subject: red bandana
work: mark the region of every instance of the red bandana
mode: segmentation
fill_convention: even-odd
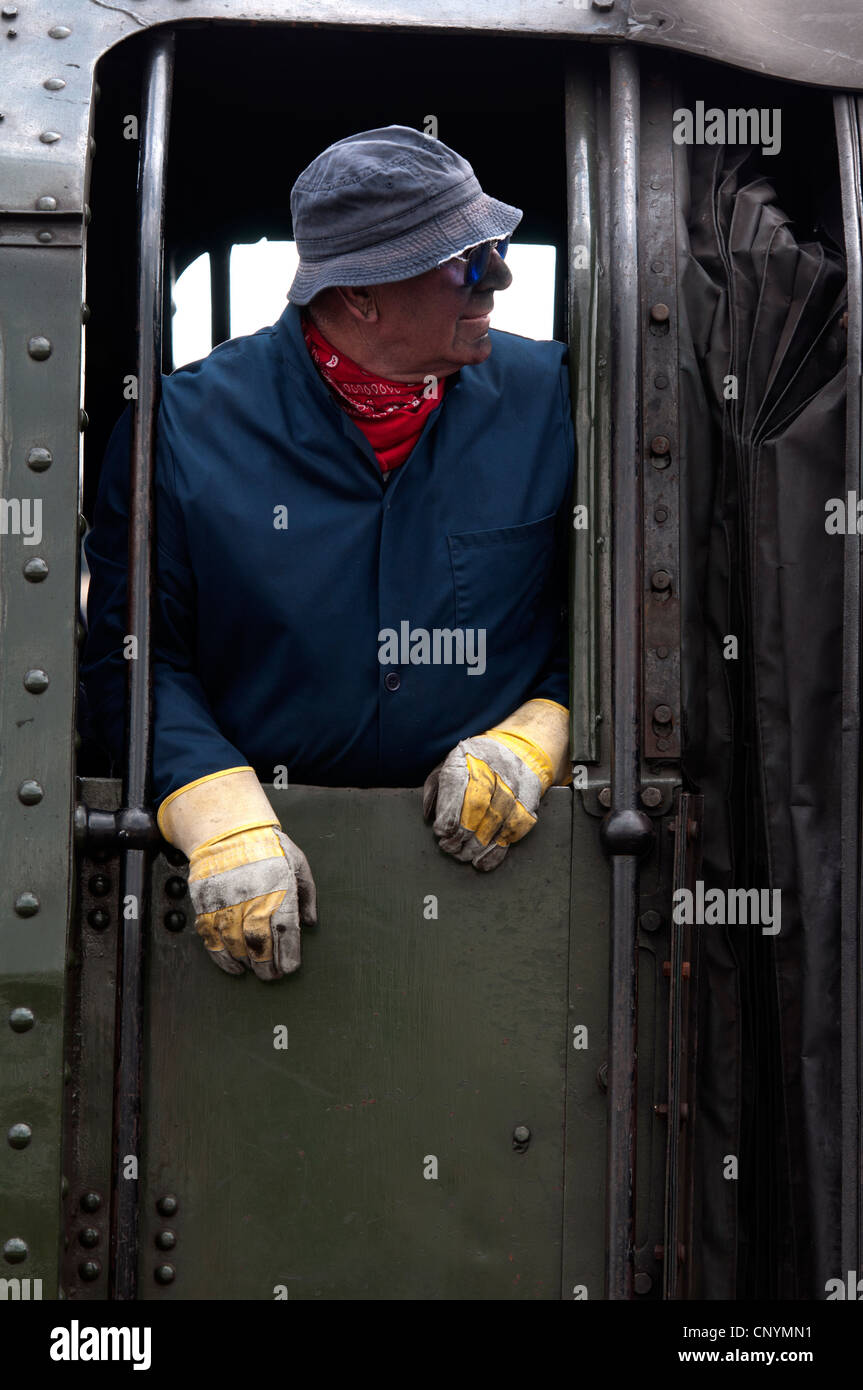
[[[305,342],[317,369],[342,408],[355,422],[369,441],[385,474],[407,459],[423,428],[427,417],[440,404],[445,380],[437,382],[437,396],[425,397],[423,384],[394,382],[367,372],[329,344],[307,315],[303,314],[302,323]]]

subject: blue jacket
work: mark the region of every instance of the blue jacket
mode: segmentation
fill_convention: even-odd
[[[565,346],[492,331],[493,351],[486,362],[453,375],[407,461],[384,483],[376,457],[361,432],[331,397],[305,349],[298,307],[289,304],[275,325],[217,347],[208,357],[163,378],[155,470],[157,550],[153,656],[154,706],[153,790],[155,802],[201,775],[249,763],[266,782],[283,766],[294,782],[323,785],[417,785],[460,739],[487,729],[534,695],[568,704],[568,630],[564,613],[574,442],[570,416]],[[85,545],[91,576],[83,674],[91,733],[118,758],[122,758],[126,668],[124,657],[130,411],[113,430],[103,465],[93,528]],[[467,643],[461,655],[454,629],[463,629]]]

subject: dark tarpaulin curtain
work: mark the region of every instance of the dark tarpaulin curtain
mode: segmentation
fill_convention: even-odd
[[[693,146],[678,159],[681,328],[681,427],[685,776],[705,797],[703,877],[706,887],[781,890],[781,930],[773,937],[754,926],[702,926],[699,1095],[697,1126],[696,1297],[824,1298],[824,1281],[839,1272],[839,821],[843,580],[843,541],[825,530],[825,502],[845,493],[845,274],[843,258],[829,240],[800,242],[756,151]],[[727,1178],[729,1154],[738,1157],[738,1178]]]

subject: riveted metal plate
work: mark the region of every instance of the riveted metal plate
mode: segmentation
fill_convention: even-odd
[[[56,1297],[60,1232],[60,1154],[63,1065],[64,976],[70,895],[72,773],[75,690],[75,602],[78,556],[77,535],[82,256],[80,249],[5,248],[0,256],[0,422],[2,497],[19,501],[20,533],[4,535],[0,549],[0,590],[2,594],[0,686],[0,861],[3,865],[1,1020],[16,1008],[31,1009],[35,1026],[21,1034],[9,1032],[0,1049],[0,1126],[24,1122],[32,1128],[33,1140],[23,1151],[0,1145],[0,1179],[4,1221],[14,1217],[15,1228],[0,1235],[22,1237],[29,1251],[16,1273],[43,1280],[44,1297]],[[46,472],[33,472],[25,460],[35,444],[51,449],[56,463]],[[38,668],[50,673],[50,683],[38,694],[24,685],[27,672]],[[41,583],[28,583],[21,569],[38,557],[48,569]],[[45,793],[37,804],[23,804],[18,789],[33,780]],[[45,337],[52,345],[51,355],[40,361],[27,351],[32,338]],[[27,893],[38,899],[38,911],[22,917],[12,906]]]
[[[492,875],[480,875],[441,854],[422,819],[420,791],[363,791],[296,788],[268,793],[287,830],[306,851],[318,886],[320,926],[306,933],[300,975],[274,983],[225,976],[207,961],[193,927],[192,906],[164,890],[183,870],[159,858],[155,870],[148,970],[139,1298],[555,1299],[561,1296],[565,1092],[570,1034],[568,987],[571,792],[551,791],[535,829]],[[596,1027],[591,1063],[600,1064],[607,991],[600,904],[571,918],[580,936],[574,1013]],[[572,1077],[575,1119],[567,1162],[573,1194],[599,1188],[605,1153],[604,1106],[584,1079]],[[573,1256],[596,1289],[602,1284],[603,1232],[582,1212]],[[580,812],[584,884],[603,880],[595,823]],[[163,1283],[165,1230],[175,1234],[169,1260],[175,1277]],[[518,1124],[531,1130],[530,1145],[514,1150],[512,1136]],[[184,928],[163,920],[179,907],[187,914]],[[157,1207],[168,1194],[177,1200],[168,1214]]]
[[[645,74],[642,87],[643,100],[639,221],[642,331],[643,413],[643,563],[644,585],[643,634],[643,756],[648,759],[672,760],[680,758],[680,565],[679,546],[680,480],[675,219],[672,126],[672,96],[669,78],[654,67]]]

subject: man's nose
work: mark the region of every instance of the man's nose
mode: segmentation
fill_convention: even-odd
[[[491,255],[485,276],[476,289],[503,290],[510,286],[513,278],[512,273],[501,256],[494,250]]]

